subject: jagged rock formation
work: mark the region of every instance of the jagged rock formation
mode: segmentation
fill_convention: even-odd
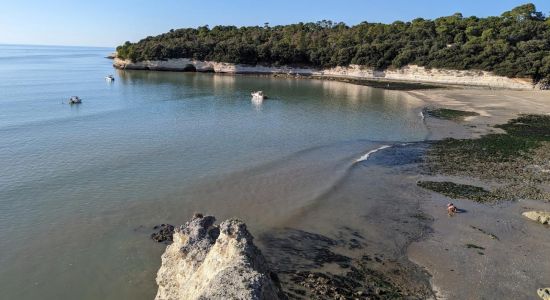
[[[152,228],[157,231],[151,234],[151,238],[155,241],[161,243],[168,243],[173,241],[173,236],[175,228],[173,225],[167,224],[163,224],[155,226]]]
[[[377,70],[357,65],[319,70],[314,68],[281,66],[277,67],[256,65],[256,66],[209,61],[200,61],[184,58],[159,61],[147,61],[133,62],[116,58],[112,66],[121,69],[172,71],[185,71],[210,72],[236,74],[280,74],[312,76],[318,78],[339,78],[359,80],[373,80],[450,85],[478,86],[482,87],[523,90],[546,89],[544,85],[534,85],[533,80],[526,78],[510,78],[496,75],[490,72],[473,70],[459,70],[433,69],[412,65],[407,66],[397,69]]]
[[[537,290],[537,293],[541,299],[546,300],[550,300],[550,288],[541,288]]]
[[[550,212],[536,211],[530,211],[522,213],[523,216],[534,221],[538,222],[542,224],[550,224]]]
[[[215,217],[196,214],[193,219],[175,230],[173,238],[174,242],[168,246],[162,257],[162,264],[157,274],[158,291],[156,296],[156,300],[181,299],[284,299],[276,276],[268,270],[266,261],[260,251],[253,243],[253,238],[242,221],[234,219],[227,220],[215,227]]]

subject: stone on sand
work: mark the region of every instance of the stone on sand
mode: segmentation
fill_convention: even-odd
[[[550,300],[550,287],[548,288],[541,288],[537,290],[537,292],[540,298],[542,298],[544,300]]]
[[[550,222],[550,212],[536,211],[528,211],[521,214],[525,217],[534,221],[538,222],[542,224],[549,224]]]

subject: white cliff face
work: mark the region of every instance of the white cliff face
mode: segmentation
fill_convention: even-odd
[[[175,59],[171,59],[164,61],[150,61],[132,62],[128,60],[122,60],[117,57],[114,61],[113,66],[120,69],[152,70],[179,71],[195,70],[199,72],[233,73],[234,74],[256,73],[265,74],[304,74],[313,75],[316,71],[313,69],[308,68],[278,67],[259,66],[240,65],[229,63],[206,61],[199,61],[185,58]]]
[[[327,76],[342,77],[360,79],[382,79],[389,80],[428,83],[451,85],[481,86],[485,87],[509,89],[533,89],[535,88],[531,79],[511,78],[495,75],[490,72],[483,71],[467,70],[428,69],[424,67],[413,65],[406,66],[402,68],[393,70],[377,71],[356,65],[351,65],[347,67],[337,67],[321,71],[322,75]]]
[[[156,296],[156,300],[181,299],[278,299],[284,298],[277,283],[273,281],[266,265],[265,259],[252,242],[253,238],[248,231],[245,224],[238,220],[228,220],[223,222],[218,226],[214,226],[215,218],[211,216],[204,217],[200,215],[195,217],[189,222],[177,229],[174,234],[174,242],[168,246],[162,257],[162,264],[157,274],[158,291]]]
[[[450,85],[460,85],[507,89],[530,90],[543,88],[534,85],[531,79],[523,78],[511,78],[495,75],[490,72],[470,70],[429,69],[414,65],[410,65],[399,69],[379,71],[357,65],[319,70],[308,68],[297,68],[284,66],[280,67],[239,65],[235,64],[187,59],[172,59],[164,61],[152,61],[132,62],[115,58],[113,65],[117,68],[124,69],[160,70],[173,71],[189,71],[243,74],[249,73],[260,74],[279,74],[302,75],[332,78],[342,78],[372,80],[381,80]]]

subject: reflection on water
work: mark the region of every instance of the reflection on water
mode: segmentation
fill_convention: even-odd
[[[358,157],[380,145],[374,141],[414,141],[424,139],[426,132],[411,100],[403,93],[328,81],[249,77],[210,74],[132,71],[116,71],[115,82],[106,85],[105,76],[114,72],[110,61],[103,58],[111,49],[11,46],[0,47],[0,106],[0,260],[0,291],[5,299],[151,299],[155,292],[154,277],[163,248],[148,240],[149,228],[159,223],[182,223],[196,210],[216,214],[220,219],[234,215],[245,219],[256,234],[280,226],[302,215],[305,208],[331,202],[331,190],[343,188],[350,177],[350,166]],[[260,104],[251,102],[250,91],[263,90],[270,98]],[[61,100],[77,94],[84,100],[80,106],[62,105]],[[356,199],[348,209],[357,209],[362,202]],[[347,212],[343,210],[333,215],[341,218]],[[44,60],[41,54],[55,56]]]
[[[263,101],[262,99],[254,98],[252,98],[251,101],[253,107],[258,111],[260,111],[262,107]]]

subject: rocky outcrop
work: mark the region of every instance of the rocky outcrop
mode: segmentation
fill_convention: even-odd
[[[538,222],[542,224],[550,224],[550,212],[536,211],[530,211],[522,213],[523,216],[534,221]]]
[[[173,236],[175,228],[173,225],[167,224],[163,224],[155,226],[152,228],[157,231],[151,234],[151,238],[155,241],[161,243],[168,243],[173,241]]]
[[[168,246],[162,257],[162,264],[157,274],[158,291],[156,296],[156,300],[167,299],[285,299],[275,275],[268,270],[266,261],[259,250],[253,243],[253,238],[242,221],[234,219],[226,220],[218,226],[214,226],[215,218],[211,216],[194,215],[193,219],[175,230],[172,244]]]
[[[550,300],[550,288],[541,288],[537,290],[537,293],[541,299],[546,300]]]
[[[172,71],[186,71],[209,72],[237,74],[279,74],[313,76],[319,78],[340,78],[360,80],[372,80],[396,82],[406,82],[451,85],[479,86],[481,87],[524,90],[543,89],[545,85],[535,85],[531,79],[525,78],[511,78],[495,75],[491,72],[471,70],[428,69],[424,67],[412,65],[397,69],[390,69],[380,71],[357,65],[353,65],[320,70],[312,68],[281,66],[264,66],[258,65],[254,66],[208,61],[201,61],[183,58],[160,61],[149,61],[133,62],[115,58],[113,66],[119,69]]]

